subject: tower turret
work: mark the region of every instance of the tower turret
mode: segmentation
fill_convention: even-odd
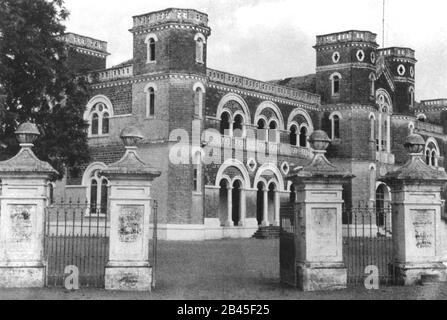
[[[322,102],[326,104],[347,103],[357,103],[366,104],[374,102],[374,93],[375,65],[377,57],[377,51],[376,34],[366,31],[359,31],[354,30],[318,36],[316,45],[314,47],[317,52],[317,93],[322,96]]]
[[[393,104],[394,104],[394,113],[407,114],[411,113],[414,106],[415,98],[415,66],[417,61],[415,58],[415,50],[408,48],[393,47],[382,49],[378,51],[379,56],[384,58],[393,79],[395,87],[395,92]]]
[[[150,13],[133,17],[134,25],[130,31],[134,34],[134,71],[135,75],[158,72],[169,72],[206,73],[206,61],[207,57],[206,53],[207,43],[211,30],[208,26],[208,15],[192,9],[183,9],[171,8],[164,10]]]

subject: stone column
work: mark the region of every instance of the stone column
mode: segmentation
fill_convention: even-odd
[[[341,171],[330,163],[325,156],[326,150],[331,140],[324,131],[315,131],[310,138],[311,145],[314,150],[314,158],[308,165],[292,169],[293,174],[288,176],[288,180],[292,181],[297,191],[297,223],[294,229],[295,235],[296,251],[289,254],[295,255],[296,277],[297,281],[296,286],[301,290],[306,291],[329,290],[347,288],[347,270],[343,261],[342,212],[343,198],[342,200],[343,183],[354,177],[350,173]],[[290,250],[290,247],[284,246],[280,250]],[[289,282],[284,278],[285,283]]]
[[[262,227],[266,227],[269,226],[268,211],[268,205],[269,201],[268,196],[268,190],[267,188],[263,190],[264,194],[263,195],[263,216]]]
[[[243,188],[241,188],[240,191],[240,219],[239,226],[243,227],[244,225],[245,227],[246,215],[246,190]]]
[[[274,193],[274,209],[275,217],[274,226],[279,226],[280,224],[280,194],[278,190],[277,189]]]
[[[444,169],[434,168],[425,164],[423,152],[425,145],[425,141],[420,135],[412,134],[406,140],[405,147],[410,154],[411,159],[402,167],[395,171],[388,174],[382,180],[392,187],[392,223],[394,254],[393,266],[397,276],[398,284],[405,285],[412,285],[420,282],[422,276],[435,276],[441,281],[446,281],[446,266],[442,263],[441,240],[441,218],[442,204],[441,195],[442,189],[447,181],[447,175]]]
[[[149,262],[150,219],[151,211],[151,200],[150,195],[151,181],[160,176],[160,172],[146,164],[138,157],[136,143],[143,138],[137,128],[129,128],[122,131],[121,137],[126,147],[126,152],[122,159],[116,163],[112,164],[101,173],[110,180],[110,236],[109,259],[105,272],[105,286],[107,290],[138,291],[150,291],[152,280],[152,267]]]
[[[0,199],[0,288],[29,288],[45,286],[46,266],[44,259],[44,241],[45,207],[47,203],[47,188],[50,176],[57,173],[48,163],[40,161],[32,151],[33,143],[40,134],[35,125],[28,123],[20,125],[16,133],[21,149],[15,157],[5,162],[0,162],[0,177],[2,184]]]
[[[230,185],[227,190],[227,218],[226,227],[234,227],[234,223],[232,219],[233,209],[233,194],[232,196],[233,189]]]

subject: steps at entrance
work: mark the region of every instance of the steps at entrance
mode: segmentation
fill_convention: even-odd
[[[280,237],[280,227],[273,226],[270,226],[266,227],[260,227],[256,233],[254,234],[253,238],[258,239],[279,239]]]

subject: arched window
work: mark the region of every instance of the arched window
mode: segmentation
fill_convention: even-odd
[[[155,117],[156,103],[156,94],[157,88],[155,84],[154,83],[150,83],[145,87],[146,99],[146,118],[151,118]]]
[[[104,177],[99,176],[99,170],[97,170],[92,173],[90,180],[90,193],[89,197],[90,197],[89,201],[90,205],[90,215],[106,215],[108,206],[108,180]]]
[[[426,162],[427,165],[435,167],[438,167],[438,159],[440,155],[439,147],[437,141],[433,138],[431,137],[427,139],[425,150]]]
[[[373,97],[375,97],[375,87],[376,77],[374,73],[371,73],[369,78],[370,82],[370,95]]]
[[[88,119],[90,123],[90,136],[106,135],[110,133],[110,115],[111,111],[107,105],[101,102],[96,104],[91,108],[90,115]]]
[[[374,114],[371,114],[369,118],[370,120],[370,140],[371,142],[375,142],[376,138],[375,122],[375,118]]]
[[[275,122],[277,121],[271,121],[269,125],[269,142],[277,143],[278,139],[278,131],[277,133],[278,124]]]
[[[307,147],[308,129],[306,127],[302,127],[300,131],[300,147],[306,148]]]
[[[89,137],[93,137],[110,134],[110,128],[111,122],[110,122],[114,115],[113,112],[113,107],[111,101],[105,96],[101,95],[97,95],[91,99],[87,105],[86,110],[84,113],[84,120],[88,122],[89,126],[88,133]]]
[[[377,151],[382,152],[391,153],[391,114],[393,113],[393,109],[390,96],[385,90],[379,89],[376,94],[376,103],[378,106],[379,113],[378,116],[378,128]]]
[[[419,114],[417,117],[418,121],[423,122],[425,122],[427,117],[426,116],[425,114]]]
[[[431,154],[431,166],[436,166],[436,152],[434,149]]]
[[[230,116],[228,112],[223,112],[221,116],[220,131],[221,135],[230,135]]]
[[[109,134],[109,115],[108,113],[104,113],[103,115],[102,124],[102,133],[105,134]]]
[[[99,117],[97,113],[94,113],[92,117],[91,130],[91,134],[94,135],[98,135],[99,133]]]
[[[243,137],[244,124],[244,120],[242,116],[239,114],[235,116],[234,120],[233,131],[233,135],[236,137]]]
[[[203,92],[201,88],[197,88],[195,91],[195,115],[200,118],[202,118],[203,102]]]
[[[296,125],[292,125],[290,128],[290,143],[292,146],[296,146],[298,141],[297,140],[297,133],[298,129]]]
[[[331,139],[334,140],[339,139],[341,138],[340,131],[340,125],[341,115],[338,113],[334,113],[329,116],[329,120],[331,121]]]
[[[408,98],[410,106],[410,108],[414,107],[414,88],[412,87],[410,87],[408,93]]]
[[[335,115],[333,118],[333,135],[334,139],[339,139],[340,137],[340,119],[338,115]]]
[[[264,119],[260,119],[257,124],[258,134],[258,140],[265,140],[267,139],[267,135],[266,122]]]
[[[149,56],[149,61],[152,62],[156,61],[156,50],[155,39],[151,38],[149,41],[149,46],[148,50]]]
[[[204,41],[200,36],[196,41],[196,62],[199,63],[204,63]]]
[[[334,73],[336,74],[332,74],[330,78],[332,85],[332,94],[333,96],[337,96],[340,95],[341,81],[342,78],[340,74],[338,73]]]

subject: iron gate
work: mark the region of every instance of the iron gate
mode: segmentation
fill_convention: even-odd
[[[343,209],[343,251],[344,261],[348,271],[348,284],[353,285],[363,285],[367,276],[365,272],[368,266],[378,267],[380,284],[385,285],[391,285],[395,283],[396,273],[392,268],[393,250],[392,227],[392,214],[390,205],[377,208],[364,205],[359,205],[357,208]]]
[[[79,287],[84,288],[103,288],[105,283],[105,269],[109,256],[110,218],[107,207],[99,207],[80,201],[74,202],[70,201],[66,202],[62,201],[47,206],[45,214],[44,252],[47,264],[46,285],[50,287],[65,287],[66,271],[67,266],[76,266],[79,272]],[[158,214],[158,201],[151,200],[152,212],[151,216],[152,232],[152,238],[149,245],[149,261],[153,267],[152,287],[155,288],[157,261],[157,236]]]
[[[46,285],[52,287],[61,287],[65,286],[66,270],[67,266],[74,266],[78,268],[79,272],[79,286],[100,288],[104,287],[105,267],[108,260],[109,250],[109,224],[107,208],[96,207],[87,203],[75,202],[70,201],[65,203],[63,200],[61,202],[52,204],[47,208],[45,216],[45,235],[44,246],[47,265],[47,272]]]

